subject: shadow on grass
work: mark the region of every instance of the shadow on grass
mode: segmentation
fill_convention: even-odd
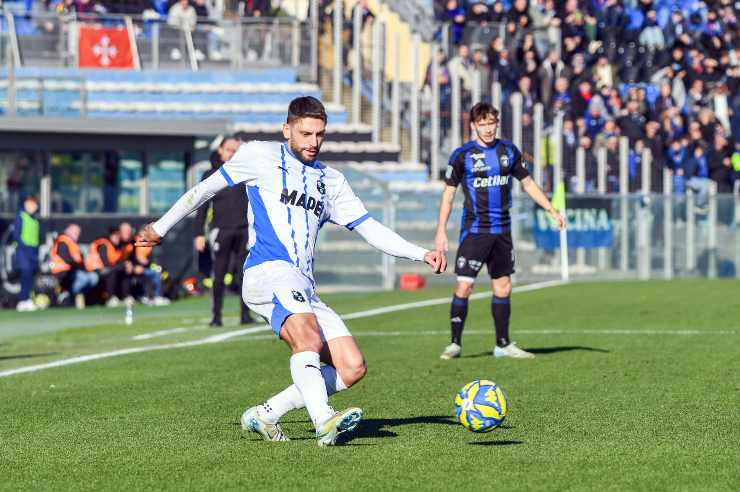
[[[605,349],[582,346],[558,346],[554,347],[530,348],[523,348],[528,352],[536,354],[550,354],[560,352],[579,351],[583,351],[605,353],[609,353],[610,351]],[[480,353],[463,356],[464,358],[492,357],[492,351],[486,351]]]
[[[21,354],[4,356],[0,356],[0,361],[14,360],[19,359],[25,359],[39,357],[58,355],[58,352],[50,352],[46,353],[41,353]]]
[[[489,441],[482,441],[470,442],[469,445],[486,446],[497,446],[520,445],[525,443],[522,441],[514,440],[493,440]]]
[[[249,436],[245,435],[242,435],[241,438],[242,439],[253,442],[265,442],[261,437],[250,437],[256,434],[250,434]],[[289,437],[291,441],[314,441],[317,439],[314,437]]]
[[[399,435],[388,428],[398,427],[406,425],[425,424],[459,425],[454,419],[448,416],[417,416],[417,417],[362,420],[356,429],[351,433],[347,435],[346,439],[365,438],[392,437]]]
[[[416,417],[380,419],[363,419],[355,430],[349,433],[340,434],[336,444],[352,446],[363,446],[376,445],[371,443],[357,443],[352,441],[358,438],[380,438],[395,437],[399,434],[388,429],[405,425],[424,424],[460,425],[455,419],[449,416],[418,416]],[[311,425],[311,421],[304,419],[283,420],[283,424],[294,424],[299,423]],[[291,440],[299,441],[302,440],[313,440],[313,437],[291,437]],[[240,426],[240,422],[232,422],[232,426]],[[252,439],[245,437],[244,438],[255,441],[262,440],[258,438]]]
[[[548,354],[560,352],[577,351],[584,351],[604,353],[610,353],[610,351],[605,349],[591,347],[579,346],[558,346],[556,347],[532,348],[524,349],[532,353],[539,354]]]

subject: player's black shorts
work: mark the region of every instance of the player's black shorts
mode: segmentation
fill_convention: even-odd
[[[483,265],[487,265],[489,274],[493,279],[514,274],[515,259],[511,234],[507,232],[502,234],[484,234],[472,233],[466,236],[458,248],[455,266],[455,272],[458,277],[476,278]]]

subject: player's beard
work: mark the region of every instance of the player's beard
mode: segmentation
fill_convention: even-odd
[[[318,157],[319,152],[321,147],[316,147],[316,153],[311,158],[303,153],[306,149],[300,148],[301,147],[296,147],[289,141],[289,146],[291,151],[296,158],[305,164],[310,164],[314,162]]]

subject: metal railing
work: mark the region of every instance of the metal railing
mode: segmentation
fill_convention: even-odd
[[[134,69],[230,69],[272,67],[294,67],[302,79],[316,82],[317,49],[316,22],[311,18],[302,21],[291,17],[226,19],[218,21],[200,17],[192,31],[168,24],[166,16],[148,15],[88,14],[82,16],[71,14],[35,13],[21,16],[3,11],[2,18],[7,30],[3,34],[3,58],[14,56],[15,67],[31,66],[42,67],[76,67],[78,63],[78,26],[123,27],[133,41]],[[18,22],[23,23],[23,29],[18,29]]]

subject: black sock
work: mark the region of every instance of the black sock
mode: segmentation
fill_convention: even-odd
[[[461,346],[461,338],[464,325],[468,310],[468,298],[461,298],[454,295],[453,296],[450,313],[451,329],[452,336],[451,341]]]
[[[492,315],[494,320],[496,335],[496,344],[500,347],[504,347],[510,343],[509,336],[509,323],[511,308],[510,301],[510,297],[501,298],[493,295],[491,307]]]

